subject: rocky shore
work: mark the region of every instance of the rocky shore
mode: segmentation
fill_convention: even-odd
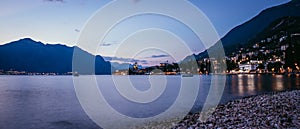
[[[249,97],[237,100],[231,101],[223,105],[220,105],[215,108],[215,110],[209,110],[212,112],[205,121],[202,121],[200,113],[190,114],[185,117],[182,121],[174,126],[174,129],[178,129],[211,128],[216,128],[220,129],[225,128],[296,128],[294,129],[300,128],[300,90],[290,91],[273,93],[254,96]]]

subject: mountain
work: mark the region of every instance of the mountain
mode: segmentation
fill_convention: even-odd
[[[256,35],[255,37],[250,40],[248,44],[251,45],[257,42],[259,42],[263,39],[272,38],[270,37],[278,38],[283,36],[281,35],[285,35],[287,36],[295,33],[299,33],[300,31],[300,16],[286,16],[288,17],[284,17],[277,19],[273,22],[261,32]]]
[[[266,9],[250,20],[234,28],[221,39],[222,43],[223,46],[226,54],[229,54],[248,43],[250,40],[254,38],[261,32],[271,24],[271,23],[280,18],[288,16],[300,16],[300,0],[293,0],[289,2],[288,3],[273,7]],[[205,51],[195,56],[197,58],[195,59],[204,58],[208,56],[207,51]],[[220,42],[216,43],[216,44],[209,48],[209,50],[213,51],[217,51],[220,46]]]
[[[284,57],[282,58],[285,62],[284,66],[285,68],[289,67],[293,69],[299,69],[294,65],[300,63],[300,31],[300,16],[289,16],[287,17],[280,18],[271,23],[271,24],[248,43],[248,48],[253,48],[249,46],[252,46],[256,44],[257,44],[261,47],[265,47],[266,49],[270,50],[270,52],[269,56]],[[280,69],[280,67],[277,68]]]
[[[46,44],[46,45],[40,42],[37,42],[29,38],[19,40],[4,45],[0,45],[0,69],[5,71],[12,70],[29,72],[46,73],[56,73],[63,74],[72,71],[72,66],[73,52],[76,48],[81,54],[83,59],[88,59],[95,60],[95,69],[94,74],[111,74],[110,68],[111,69],[110,63],[105,61],[101,56],[94,56],[84,51],[77,47],[70,47],[63,45],[58,45],[60,44],[54,45]]]

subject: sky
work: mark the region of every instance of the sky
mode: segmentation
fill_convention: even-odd
[[[98,11],[111,1],[109,0],[1,0],[0,3],[0,45],[24,38],[31,38],[37,41],[50,44],[62,44],[70,46],[75,46],[85,26]],[[176,61],[185,56],[192,53],[198,53],[204,50],[205,47],[197,35],[195,35],[191,29],[174,18],[156,14],[143,14],[128,18],[115,25],[107,34],[104,40],[100,42],[97,50],[95,54],[99,54],[105,57],[111,57],[110,60],[117,60],[122,58],[121,62],[127,59],[136,58],[143,60],[151,60],[158,63],[157,58],[160,61],[171,60]],[[221,37],[237,26],[251,19],[265,9],[274,6],[289,2],[289,0],[226,0],[228,1],[212,0],[207,1],[201,0],[189,0],[193,5],[204,13],[215,29],[217,34]],[[151,43],[155,46],[165,43],[171,50],[161,50],[151,47]],[[187,44],[184,46],[190,48],[190,52],[178,52],[183,50],[177,45],[181,43]],[[178,11],[186,11],[180,7],[180,5],[174,5],[170,2],[169,6],[179,7]],[[127,0],[133,4],[136,4],[144,0]],[[154,38],[158,36],[162,37],[161,40],[153,40],[148,37]],[[114,14],[117,9],[111,11],[108,15]],[[145,65],[152,64],[144,61]],[[140,48],[149,48],[141,51]],[[191,16],[190,20],[193,20],[193,16]],[[145,34],[152,35],[147,37]],[[126,7],[120,6],[121,9]],[[177,53],[171,52],[176,50]],[[189,16],[188,11],[186,16]],[[168,39],[163,37],[169,37]],[[145,41],[147,38],[148,42]]]

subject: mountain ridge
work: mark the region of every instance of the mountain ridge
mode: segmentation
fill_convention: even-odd
[[[29,72],[48,73],[53,73],[64,74],[72,71],[72,65],[73,53],[75,49],[81,53],[83,57],[91,60],[95,60],[95,71],[89,73],[102,74],[111,74],[111,67],[109,62],[107,62],[99,55],[95,56],[75,46],[73,47],[69,47],[65,45],[57,44],[45,44],[41,42],[35,41],[29,38],[24,38],[4,45],[0,45],[0,69],[5,71],[12,70]],[[82,73],[87,74],[83,70]]]

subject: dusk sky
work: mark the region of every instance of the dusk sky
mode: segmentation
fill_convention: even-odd
[[[0,15],[1,18],[0,23],[1,32],[0,33],[0,44],[3,44],[23,38],[30,38],[45,43],[56,44],[58,43],[72,46],[76,45],[77,39],[79,38],[81,31],[90,18],[102,7],[112,1],[108,0],[1,0],[0,3],[1,8]],[[267,8],[289,2],[289,0],[231,0],[227,1],[213,0],[208,1],[200,0],[189,0],[208,17],[218,34],[222,37],[229,31],[238,25],[243,23],[257,15],[258,13]],[[140,30],[150,28],[158,28],[169,31],[176,35],[184,35],[180,38],[185,41],[193,53],[199,53],[205,49],[194,34],[186,26],[182,25],[176,20],[156,15],[140,15],[122,22],[115,27],[99,47],[97,54],[109,57],[115,57],[116,50],[121,47],[120,43],[127,35]],[[140,52],[140,55],[132,55],[120,52],[118,57],[131,58],[141,56],[140,59],[149,59],[149,57],[162,58],[167,58],[167,53],[163,52],[157,52],[160,50],[153,50],[153,52]],[[127,0],[133,3],[140,2],[137,0]],[[150,33],[156,33],[156,29],[151,29]],[[173,42],[177,39],[168,39],[167,41]],[[155,19],[156,23],[147,19]],[[178,54],[180,58],[186,56]],[[129,42],[135,39],[129,38]],[[124,49],[128,49],[127,45]],[[130,45],[130,48],[135,47]]]

